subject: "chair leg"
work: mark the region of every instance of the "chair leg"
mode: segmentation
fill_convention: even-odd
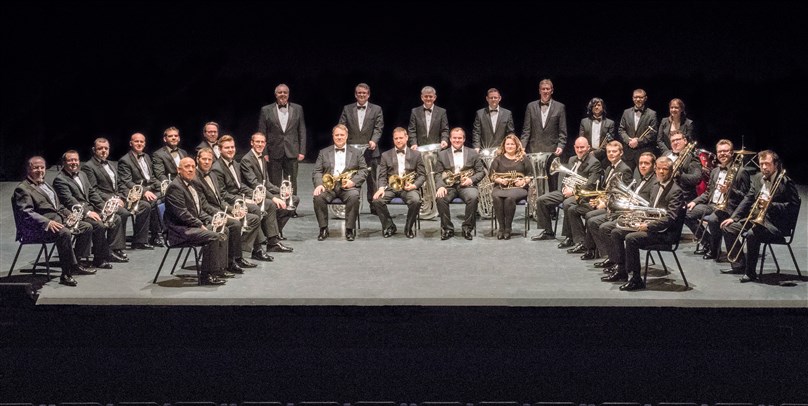
[[[529,214],[529,204],[526,203],[524,217],[525,217],[524,226],[523,237],[526,238],[530,227]]]
[[[761,247],[761,251],[759,252],[760,264],[759,268],[758,275],[762,276],[763,274],[763,269],[766,257],[766,245],[769,245],[764,243]]]
[[[649,250],[650,251],[646,251],[645,265],[644,270],[643,282],[646,283],[647,283],[647,279],[648,267],[649,257],[652,261],[653,259],[653,257],[651,255],[651,251]]]
[[[776,266],[777,272],[777,274],[780,274],[780,269],[779,264],[777,260],[771,244],[768,244],[769,250],[771,254],[772,259],[774,262]]]
[[[32,270],[32,274],[36,276],[36,269],[39,263],[39,261],[42,256],[43,252],[45,253],[45,259],[46,267],[49,268],[49,257],[47,248],[46,244],[43,243],[41,246],[37,256],[34,262]]]
[[[172,267],[171,274],[172,275],[174,274],[177,264],[179,263],[179,259],[180,259],[185,248],[184,247],[179,249],[179,251]],[[186,260],[187,258],[187,253],[186,255]]]
[[[678,257],[675,251],[671,251],[675,260],[676,263],[684,282],[686,287],[689,287],[689,285],[686,278],[680,263],[678,259]]]
[[[47,255],[46,260],[46,274],[49,279],[50,277],[50,261],[53,256],[53,253],[56,247],[56,244],[53,244],[49,252],[46,251]],[[45,244],[43,244],[43,248],[47,249],[46,248]],[[75,235],[73,238],[75,239]]]
[[[8,273],[7,277],[10,277],[13,271],[14,267],[16,263],[22,247],[23,245],[24,244],[19,244],[18,249],[16,252],[16,253]]]
[[[153,284],[155,284],[163,267],[169,252],[172,248],[167,248],[165,253],[159,266],[156,274],[153,280]]]
[[[197,248],[194,246],[192,246],[191,249],[194,253],[194,257],[196,265],[196,272],[198,281],[198,285],[202,286],[201,271],[201,267],[199,264],[200,257]]]
[[[662,256],[660,251],[657,251],[657,254],[659,258],[661,263],[663,265],[663,269],[666,273],[670,273],[669,272]]]
[[[790,244],[788,244],[786,245],[792,258],[794,264],[800,279],[802,279],[802,275],[800,269],[798,265],[794,254],[792,248],[791,250]]]
[[[185,252],[187,253],[186,254],[182,264],[181,268],[185,268],[186,266],[188,257],[191,251],[189,250]],[[181,249],[184,250],[184,248]]]

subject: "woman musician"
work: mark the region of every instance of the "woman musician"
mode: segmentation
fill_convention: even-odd
[[[494,213],[499,226],[497,233],[497,240],[510,239],[512,224],[516,208],[516,203],[527,197],[529,184],[532,177],[532,165],[526,157],[525,152],[519,139],[514,133],[506,135],[496,152],[496,155],[490,166],[491,179],[494,184],[492,194]]]

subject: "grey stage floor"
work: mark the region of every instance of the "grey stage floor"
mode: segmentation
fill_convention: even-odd
[[[602,273],[588,262],[557,248],[553,241],[532,242],[529,237],[537,232],[534,221],[527,239],[519,235],[508,241],[500,241],[490,235],[490,220],[479,220],[477,237],[472,242],[459,237],[441,242],[438,220],[422,221],[417,237],[411,241],[402,234],[405,212],[402,206],[395,206],[392,211],[400,233],[388,239],[383,238],[378,218],[369,214],[369,206],[363,202],[360,231],[355,242],[342,239],[343,220],[330,220],[331,238],[322,242],[315,240],[318,229],[312,208],[310,172],[313,165],[303,164],[300,171],[301,197],[300,217],[290,221],[286,228],[287,243],[296,250],[290,254],[275,254],[275,262],[262,264],[218,287],[198,286],[192,270],[180,270],[173,276],[164,271],[155,285],[151,282],[165,250],[129,251],[130,262],[90,276],[78,276],[79,287],[67,287],[30,272],[36,253],[35,245],[24,247],[12,277],[6,277],[18,244],[14,240],[15,227],[9,204],[15,182],[0,183],[0,209],[1,229],[0,282],[30,282],[40,289],[37,304],[145,305],[354,305],[365,306],[404,305],[427,306],[605,306],[702,307],[808,307],[808,283],[797,279],[794,266],[785,247],[774,247],[784,273],[774,275],[774,263],[768,258],[762,283],[740,284],[737,275],[721,274],[727,265],[704,260],[693,254],[695,242],[682,242],[678,254],[690,286],[686,288],[678,271],[666,275],[658,264],[650,269],[647,290],[635,292],[620,292],[617,284],[600,282]],[[803,204],[797,233],[793,246],[801,270],[806,273],[808,252],[805,221],[808,204]],[[522,232],[521,213],[518,209],[513,232]],[[670,254],[663,253],[669,266],[675,264]],[[785,279],[796,282],[795,286],[780,286]],[[453,215],[459,218],[462,209],[453,206]],[[806,187],[801,187],[801,197],[806,200]],[[454,222],[459,231],[460,219]]]

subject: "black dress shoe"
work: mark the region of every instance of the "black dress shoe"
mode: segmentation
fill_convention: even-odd
[[[328,238],[329,234],[328,228],[326,227],[321,227],[320,230],[319,234],[317,238],[318,241],[322,241]]]
[[[201,276],[201,280],[200,281],[202,285],[223,285],[226,283],[225,280],[221,279],[214,275],[210,274],[205,274]]]
[[[532,241],[547,240],[551,240],[555,239],[555,235],[552,231],[544,230],[541,233],[531,238]]]
[[[581,260],[592,260],[597,258],[595,250],[586,250],[584,254],[581,256]]]
[[[152,250],[155,248],[151,245],[146,243],[132,243],[132,249]]]
[[[288,239],[282,234],[284,233],[280,232],[279,233],[277,237],[279,240],[284,241]]]
[[[294,211],[291,216],[293,218],[298,218],[299,216],[297,212],[295,211]]]
[[[88,269],[83,267],[80,265],[74,265],[71,269],[71,275],[75,274],[82,275],[91,275],[96,274],[96,270],[92,269]]]
[[[624,282],[628,281],[628,274],[624,272],[619,271],[609,275],[600,278],[602,281],[607,282]]]
[[[163,240],[160,236],[156,236],[152,238],[151,237],[150,243],[152,246],[157,247],[164,247],[164,245],[165,245]]]
[[[62,275],[61,274],[59,283],[63,285],[70,286],[77,286],[77,282],[72,276],[68,275]]]
[[[294,251],[294,249],[290,247],[286,246],[280,242],[277,242],[277,243],[270,245],[267,246],[269,252],[290,252]]]
[[[583,253],[587,252],[586,248],[584,248],[583,243],[578,243],[573,247],[567,250],[567,253],[572,254],[576,254]]]
[[[441,236],[441,240],[447,240],[454,237],[454,230],[443,230]]]
[[[112,262],[123,263],[125,263],[129,261],[127,257],[124,257],[114,251],[113,250],[110,254],[110,258],[108,259]]]
[[[415,237],[415,233],[413,229],[411,228],[409,228],[405,230],[405,236],[410,239],[414,238]]]
[[[593,264],[595,268],[609,268],[616,264],[613,262],[607,258],[607,259],[597,262]]]
[[[574,245],[572,238],[568,237],[566,237],[562,242],[557,245],[558,248],[560,249],[570,247]]]
[[[253,259],[261,261],[265,261],[270,262],[274,260],[274,258],[270,255],[266,253],[262,250],[257,250],[252,252],[251,257]]]
[[[612,274],[620,271],[621,272],[622,272],[622,268],[617,264],[614,264],[607,268],[603,268],[603,273],[610,274]]]
[[[706,260],[715,260],[719,257],[717,255],[712,253],[713,252],[707,252],[709,253],[704,254],[702,258]]]
[[[498,231],[496,237],[499,240],[503,240],[504,238],[504,233],[502,231]]]
[[[226,272],[230,272],[234,274],[244,274],[244,270],[236,264],[235,263],[231,263],[226,270]]]
[[[128,255],[126,254],[125,250],[121,249],[114,249],[116,250],[112,250],[112,253],[117,255],[125,259],[128,259]]]
[[[466,240],[472,240],[473,238],[473,233],[471,229],[465,229],[467,230],[463,230],[463,235]]]
[[[740,283],[756,282],[758,279],[759,278],[755,275],[753,275],[745,274],[744,276],[740,278]]]
[[[346,229],[345,236],[346,240],[349,241],[354,241],[355,239],[355,233],[353,229]]]
[[[240,258],[235,259],[236,264],[243,268],[253,268],[257,267],[257,264],[253,263],[251,263],[242,257]]]
[[[93,263],[93,267],[100,269],[112,269],[113,267],[109,262],[105,261],[101,261],[97,262],[95,260]]]
[[[741,268],[732,268],[728,269],[724,269],[720,271],[723,274],[743,274],[745,273],[745,269]]]
[[[511,238],[511,234],[512,234],[511,230],[506,230],[504,233],[504,240],[510,240]]]
[[[383,235],[384,238],[388,238],[395,234],[397,230],[395,226],[391,226],[384,230]]]
[[[625,291],[631,291],[640,290],[645,288],[645,284],[642,279],[633,279],[633,277],[630,281],[625,284],[620,286],[618,290]]]
[[[693,252],[696,255],[704,255],[708,253],[709,251],[710,250],[706,247],[701,247]]]
[[[232,278],[236,275],[234,273],[226,271],[227,270],[222,270],[220,271],[215,273],[216,277],[221,278]]]

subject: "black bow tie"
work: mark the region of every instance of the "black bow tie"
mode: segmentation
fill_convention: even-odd
[[[139,159],[143,158],[145,154],[143,153],[138,153],[137,155],[136,153],[136,158]]]
[[[548,102],[541,102],[540,100],[540,106],[549,106],[550,104],[549,100]]]
[[[488,111],[490,112],[488,113],[498,113],[498,109],[492,109]]]
[[[107,165],[108,163],[108,161],[106,160],[100,160],[99,163],[101,165]]]
[[[345,148],[335,148],[335,151],[340,152],[345,152]]]
[[[358,110],[362,110],[366,109],[366,106],[359,106],[358,104],[357,108]]]
[[[601,122],[602,119],[600,118],[592,118],[593,123],[594,122],[599,122],[597,123]]]
[[[426,112],[430,112],[430,113],[432,112],[432,108],[424,108],[425,113]]]
[[[454,149],[454,151],[452,152],[457,153],[461,153],[463,152],[462,148],[460,149]]]
[[[405,154],[406,152],[407,151],[402,149],[402,150],[397,149],[396,152],[398,154]]]
[[[634,108],[634,112],[638,112],[642,113],[643,112],[643,108]]]
[[[169,151],[171,153],[178,153],[178,148],[170,148]]]
[[[278,104],[278,108],[280,109],[281,108],[287,108],[287,105],[286,104],[282,105]]]

